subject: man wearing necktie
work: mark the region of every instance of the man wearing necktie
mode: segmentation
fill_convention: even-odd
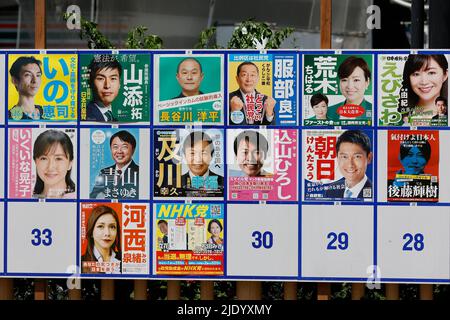
[[[335,200],[360,200],[366,198],[372,198],[372,185],[371,180],[366,176],[367,165],[371,163],[373,156],[371,149],[371,144],[370,139],[362,130],[347,130],[338,137],[336,144],[336,151],[339,170],[343,177],[340,179],[328,185],[323,197]]]
[[[132,158],[136,147],[136,140],[132,134],[125,130],[121,130],[111,136],[110,141],[111,154],[115,163],[111,166],[101,169],[95,180],[95,184],[90,194],[90,198],[99,199],[123,199],[139,199],[139,167]]]
[[[115,57],[112,55],[101,55],[94,57],[89,66],[90,72],[90,87],[92,91],[94,99],[88,103],[86,111],[86,119],[81,120],[103,122],[118,122],[112,111],[112,103],[119,94],[121,73],[122,73],[122,67]]]
[[[252,62],[247,61],[240,64],[237,69],[236,80],[239,86],[239,89],[229,94],[230,116],[230,125],[240,125],[244,124],[253,125],[268,125],[275,124],[275,107],[276,101],[272,98],[257,91],[256,86],[259,81],[259,68]]]
[[[181,183],[185,191],[189,191],[190,194],[192,191],[209,190],[208,195],[223,196],[223,176],[220,175],[210,170],[210,164],[213,158],[214,152],[213,140],[211,138],[208,134],[202,131],[193,131],[184,139],[182,153],[186,161],[188,168],[188,172],[182,175]],[[191,194],[199,195],[202,193],[200,192],[194,192]]]

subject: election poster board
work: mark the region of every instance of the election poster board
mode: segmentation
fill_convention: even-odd
[[[164,125],[186,124],[199,123],[207,125],[223,125],[224,120],[224,73],[223,69],[224,65],[224,56],[215,54],[189,55],[159,54],[154,54],[154,97],[153,101],[154,109],[154,123]]]
[[[450,51],[331,51],[277,50],[259,51],[221,50],[204,52],[151,50],[72,50],[68,51],[8,51],[0,56],[0,69],[5,71],[0,83],[0,103],[4,102],[4,123],[0,117],[0,141],[4,141],[0,159],[0,251],[0,277],[51,278],[230,280],[398,283],[450,283],[450,170],[445,160],[450,158],[448,119],[448,69]],[[27,105],[18,102],[28,90],[34,101],[34,110],[16,120],[8,117]],[[18,79],[14,80],[9,71],[22,56],[28,59],[20,66]],[[74,118],[63,116],[63,106],[74,106]],[[321,122],[330,109],[338,115],[330,122]],[[87,119],[88,109],[98,115],[97,121]],[[90,101],[97,101],[96,109],[88,108]]]
[[[130,123],[148,123],[150,120],[150,104],[151,98],[150,83],[151,79],[150,72],[150,55],[136,52],[132,53],[121,53],[115,54],[101,53],[91,54],[85,52],[79,55],[80,63],[79,82],[80,80],[80,120],[91,122]]]
[[[275,201],[297,201],[297,191],[298,131],[293,129],[267,129],[259,130],[229,129],[227,133],[228,193],[228,200],[235,200],[244,201],[252,200]]]
[[[8,58],[8,119],[9,123],[47,122],[77,121],[77,105],[78,83],[77,79],[78,67],[78,54],[72,54],[48,53],[44,54],[31,53],[29,54],[19,54],[9,53]]]

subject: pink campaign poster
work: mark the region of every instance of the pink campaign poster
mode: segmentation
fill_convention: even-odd
[[[32,128],[18,128],[16,129],[10,129],[9,136],[9,198],[32,198],[32,183],[35,179],[35,175],[32,171]]]
[[[228,182],[228,199],[242,201],[297,201],[298,133],[296,129],[264,129],[254,130],[237,129],[228,131],[227,142]]]
[[[42,199],[46,198],[65,199],[76,199],[76,183],[77,179],[76,164],[76,129],[72,128],[59,128],[55,129],[43,128],[9,128],[9,173],[8,197],[14,199],[28,199],[33,198]]]

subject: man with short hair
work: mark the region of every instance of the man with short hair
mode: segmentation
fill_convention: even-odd
[[[89,66],[90,72],[90,85],[93,95],[93,100],[88,103],[86,113],[86,121],[111,122],[117,122],[117,120],[113,114],[112,105],[113,102],[119,93],[120,87],[120,82],[122,71],[122,66],[113,55],[102,55],[94,57]]]
[[[349,200],[354,199],[372,198],[372,185],[371,181],[366,174],[367,166],[371,163],[373,156],[371,149],[371,144],[370,139],[362,130],[347,130],[338,137],[336,145],[336,151],[339,170],[343,176],[340,180],[334,182],[328,185],[328,190],[325,190],[325,198],[347,199]]]
[[[223,188],[223,177],[215,173],[208,168],[213,158],[214,151],[213,142],[209,135],[202,131],[192,131],[185,139],[183,143],[183,148],[182,152],[185,159],[189,170],[186,174],[182,175],[182,186],[186,189],[202,189],[217,190]]]
[[[204,74],[200,62],[196,59],[191,57],[184,59],[178,64],[176,78],[181,88],[181,93],[172,99],[174,99],[204,94],[200,90],[200,85],[204,78]]]
[[[233,172],[229,175],[236,176],[259,177],[264,176],[270,176],[273,175],[263,170],[264,162],[267,156],[269,145],[267,139],[260,133],[256,131],[246,130],[238,134],[234,141],[233,147],[237,162],[242,172]]]
[[[229,94],[230,114],[230,124],[235,125],[245,124],[256,125],[268,125],[275,124],[275,112],[274,110],[276,102],[273,98],[260,93],[256,89],[259,79],[259,68],[252,62],[247,61],[240,64],[237,69],[236,80],[239,86],[239,89]]]
[[[108,198],[130,198],[135,199],[139,198],[139,167],[132,158],[136,148],[136,139],[132,134],[122,129],[111,136],[110,141],[111,154],[115,163],[111,166],[101,169],[95,180],[95,184],[90,194],[90,198],[95,198],[99,199]],[[114,189],[118,191],[114,194]]]
[[[19,99],[16,105],[8,111],[8,118],[14,120],[40,120],[43,116],[43,107],[35,104],[34,99],[40,88],[42,79],[41,61],[36,59],[32,56],[29,57],[23,56],[17,59],[12,65],[10,71],[11,79],[19,95]]]

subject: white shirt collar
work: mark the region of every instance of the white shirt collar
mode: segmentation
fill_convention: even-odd
[[[132,160],[129,162],[124,166],[120,169],[118,168],[117,163],[115,167],[116,172],[118,171],[116,170],[121,170],[122,174],[121,172],[121,176],[123,175],[130,164],[131,164]]]
[[[209,176],[209,170],[207,170],[207,172],[202,176],[201,176],[205,181]],[[190,177],[192,182],[193,177],[197,177],[195,175],[194,176],[190,170],[189,171],[188,170],[189,174]]]
[[[349,190],[353,193],[352,194],[351,198],[357,198],[359,194],[363,188],[365,184],[368,179],[369,178],[365,175],[363,179],[361,181],[351,188],[349,188],[346,186],[344,193],[345,196],[345,191]]]
[[[93,252],[95,257],[98,262],[104,262],[102,256],[96,247],[94,245],[94,249]],[[111,250],[111,255],[110,262],[117,262],[120,260],[116,259],[116,254],[114,250]]]

